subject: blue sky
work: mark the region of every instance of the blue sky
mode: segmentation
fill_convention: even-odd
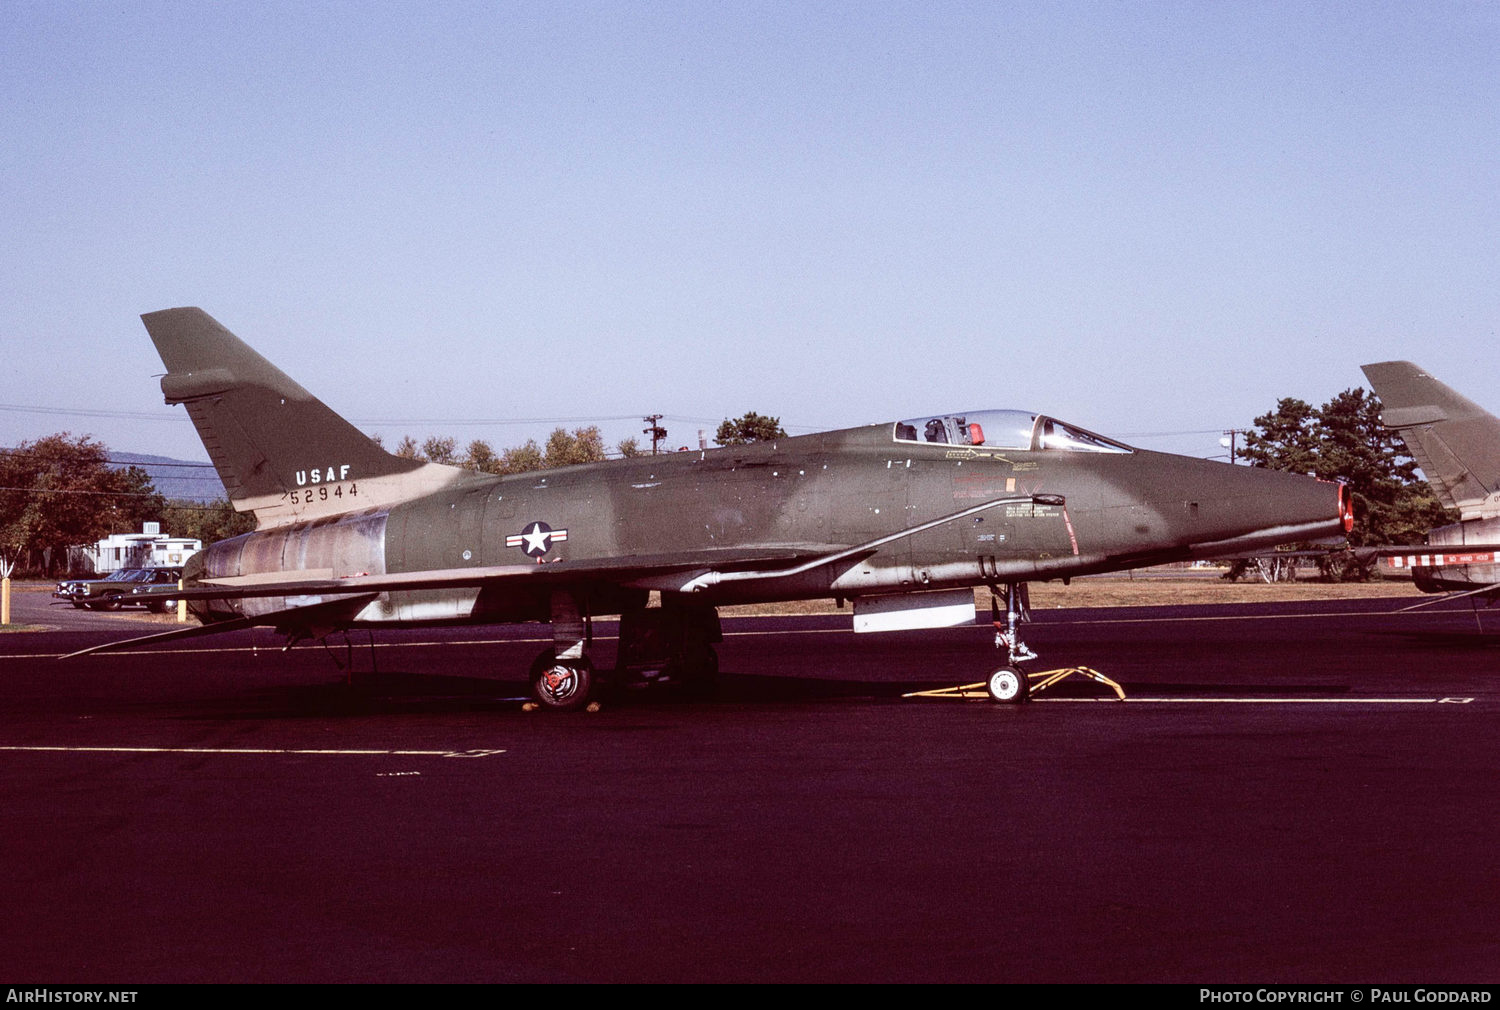
[[[1361,362],[1410,357],[1499,413],[1500,229],[1500,6],[1479,4],[877,3],[209,4],[10,2],[0,40],[0,340],[0,445],[60,430],[92,433],[115,449],[205,459],[182,409],[163,406],[142,311],[200,305],[341,413],[383,436],[446,434],[506,447],[566,424],[599,422],[610,442],[639,432],[641,414],[663,412],[674,446],[746,409],[777,415],[796,433],[953,409],[1028,407],[1153,448],[1212,455],[1222,428],[1246,426],[1284,395],[1319,402],[1362,381]]]

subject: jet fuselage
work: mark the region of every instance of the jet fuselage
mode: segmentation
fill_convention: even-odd
[[[1233,553],[1341,533],[1345,506],[1340,485],[1288,474],[1136,449],[1100,452],[1054,447],[1020,450],[903,442],[884,424],[736,447],[640,457],[499,477],[476,475],[408,501],[361,508],[359,480],[333,467],[292,493],[356,506],[344,512],[262,530],[210,546],[189,574],[192,581],[323,570],[332,578],[494,566],[599,561],[659,569],[662,559],[696,557],[671,572],[584,582],[593,614],[620,612],[649,592],[695,590],[695,600],[708,605],[800,598],[853,597],[1057,578]],[[358,622],[546,620],[548,590],[508,587],[503,591],[475,587],[390,592],[362,608]],[[996,498],[1061,495],[1063,504],[1011,503],[896,540],[866,555],[784,579],[693,585],[718,555],[763,550],[770,568],[781,551],[788,557],[863,544]],[[269,613],[290,605],[287,597],[200,601],[206,617]]]

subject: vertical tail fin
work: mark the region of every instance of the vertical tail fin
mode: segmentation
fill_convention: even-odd
[[[1401,437],[1439,498],[1458,509],[1464,519],[1479,518],[1500,502],[1485,503],[1500,489],[1500,420],[1407,360],[1363,365],[1362,369],[1382,403],[1382,422]]]
[[[262,527],[398,501],[463,478],[464,470],[392,456],[199,308],[174,308],[142,315],[142,320],[168,370],[161,383],[167,404],[184,404],[236,510],[254,511]]]

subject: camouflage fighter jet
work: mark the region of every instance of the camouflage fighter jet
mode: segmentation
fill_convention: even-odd
[[[554,641],[530,670],[534,695],[548,709],[581,708],[603,680],[631,676],[701,683],[715,676],[719,605],[824,598],[852,601],[856,631],[948,626],[974,622],[973,586],[989,586],[1007,601],[1001,636],[1007,662],[989,678],[996,700],[1024,700],[1028,682],[1016,665],[1034,656],[1018,638],[1026,612],[1025,583],[1229,554],[1342,533],[1352,517],[1342,485],[1281,473],[1141,450],[1049,416],[1018,410],[942,412],[894,422],[734,447],[623,459],[499,477],[390,455],[198,308],[176,308],[142,316],[168,370],[161,383],[167,403],[185,405],[236,509],[255,512],[257,531],[213,544],[189,561],[182,594],[204,626],[133,640],[137,643],[265,624],[295,639],[361,626],[550,621]],[[591,620],[621,614],[618,670],[594,670]]]

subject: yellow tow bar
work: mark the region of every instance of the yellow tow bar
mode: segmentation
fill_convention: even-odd
[[[1121,702],[1127,698],[1121,685],[1092,668],[1078,666],[1026,674],[1029,682],[1028,693],[1033,696],[1060,682],[1070,676],[1079,675],[1111,688]],[[987,681],[945,688],[907,693],[903,698],[948,698],[962,700],[990,700]]]

